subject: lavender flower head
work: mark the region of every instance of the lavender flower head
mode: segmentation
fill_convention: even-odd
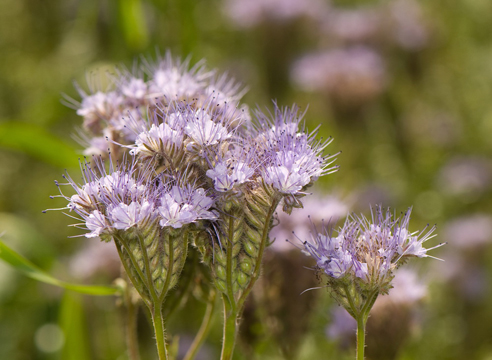
[[[396,217],[388,208],[385,212],[380,205],[373,210],[371,219],[361,216],[353,215],[349,216],[342,227],[338,231],[337,237],[332,234],[326,228],[320,233],[313,233],[311,242],[304,242],[304,250],[316,260],[318,268],[325,273],[333,284],[349,279],[358,283],[361,288],[371,291],[376,290],[380,293],[385,293],[389,290],[394,270],[411,257],[433,257],[426,252],[444,245],[442,244],[427,249],[423,247],[423,243],[434,237],[435,226],[413,233],[408,230],[411,208],[401,217]]]
[[[136,170],[135,165],[122,165],[117,168],[113,167],[107,173],[103,161],[99,158],[93,158],[94,164],[86,163],[82,166],[84,185],[77,185],[69,176],[65,177],[70,185],[75,189],[76,194],[69,197],[62,195],[69,202],[67,208],[80,216],[83,222],[81,226],[90,231],[84,235],[89,238],[96,237],[109,241],[114,236],[133,231],[148,231],[159,224],[161,228],[171,227],[177,229],[204,219],[213,220],[217,218],[216,214],[210,210],[214,203],[213,199],[207,196],[203,188],[187,184],[181,185],[175,181],[170,183],[164,183],[161,178],[157,177],[158,181],[146,181],[149,177],[145,170],[139,174]]]
[[[265,114],[258,111],[256,115],[257,123],[254,135],[256,151],[259,155],[260,172],[264,182],[270,185],[289,200],[294,201],[287,206],[296,206],[299,196],[307,195],[305,190],[321,176],[338,171],[338,166],[331,166],[337,154],[323,155],[324,149],[331,143],[332,139],[322,140],[316,140],[317,128],[310,133],[306,132],[302,122],[304,114],[299,112],[299,108],[295,106],[283,109],[276,107],[274,114]]]
[[[77,90],[82,98],[80,102],[68,98],[69,104],[76,109],[78,115],[83,117],[83,129],[79,136],[86,149],[84,153],[88,155],[106,155],[109,147],[116,158],[123,148],[111,144],[133,145],[137,139],[137,145],[142,145],[148,137],[155,139],[158,133],[165,134],[174,139],[174,135],[168,127],[159,128],[159,123],[155,124],[156,129],[151,128],[147,129],[148,134],[140,134],[146,126],[146,118],[152,118],[163,111],[171,103],[181,102],[196,111],[204,107],[234,108],[238,107],[239,101],[245,92],[239,84],[225,75],[216,76],[214,71],[207,70],[203,61],[191,66],[189,60],[174,59],[169,52],[163,57],[159,56],[156,62],[144,60],[138,72],[132,73],[124,69],[116,69],[116,75],[109,75],[110,87],[102,91],[99,86],[91,84],[89,93],[77,86]],[[201,114],[202,123],[218,136],[224,135],[208,122],[206,115]],[[187,130],[189,135],[198,133],[192,126],[187,129],[179,129],[183,132]],[[249,118],[247,108],[243,106],[244,111],[237,114]],[[176,142],[179,142],[180,134],[177,134]],[[174,132],[179,130],[171,127]]]

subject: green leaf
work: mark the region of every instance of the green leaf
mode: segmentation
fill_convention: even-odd
[[[20,151],[52,165],[63,168],[70,167],[76,167],[79,156],[72,147],[54,135],[50,133],[43,128],[34,124],[30,124],[18,121],[0,122],[0,147],[8,148],[13,150]]]
[[[0,259],[6,262],[19,271],[36,280],[67,289],[86,294],[100,296],[113,295],[120,291],[118,288],[111,286],[97,286],[73,284],[56,279],[40,269],[35,265],[10,248],[0,240]]]

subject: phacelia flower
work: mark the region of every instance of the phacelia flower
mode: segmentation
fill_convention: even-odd
[[[231,135],[226,127],[220,123],[213,121],[212,117],[207,112],[200,110],[189,115],[188,122],[185,128],[185,132],[193,142],[191,143],[200,146],[205,146],[214,145],[225,139],[229,138]]]
[[[326,229],[320,233],[313,233],[311,241],[304,242],[304,250],[316,260],[318,268],[331,278],[338,279],[348,277],[363,283],[366,288],[377,289],[382,293],[387,293],[393,275],[393,271],[397,268],[409,257],[432,257],[426,252],[444,245],[440,244],[431,248],[424,248],[423,243],[435,236],[434,231],[436,227],[426,228],[419,232],[412,232],[408,230],[411,208],[400,218],[396,217],[388,210],[384,211],[379,205],[373,212],[371,220],[362,216],[350,215],[335,236]]]
[[[183,140],[183,134],[181,131],[172,129],[167,123],[162,123],[158,125],[152,124],[148,131],[144,131],[138,135],[135,141],[135,147],[129,152],[133,155],[137,155],[139,154],[152,157],[156,154],[170,153],[172,147],[181,147]]]
[[[161,217],[160,224],[163,227],[170,226],[174,228],[180,228],[184,225],[203,219],[212,220],[217,219],[217,215],[213,212],[209,210],[213,203],[213,199],[206,196],[205,191],[201,188],[195,188],[191,186],[180,188],[177,186],[173,186],[168,193],[163,194],[161,200],[161,204],[158,208]]]
[[[223,121],[217,121],[221,110],[225,116],[225,108],[231,117],[237,111],[236,118],[241,121],[249,118],[247,107],[243,106],[239,107],[239,101],[246,91],[241,85],[226,75],[216,75],[215,71],[207,70],[202,61],[191,67],[189,59],[183,61],[172,57],[169,51],[164,57],[159,56],[155,63],[143,60],[142,69],[132,73],[123,69],[116,69],[116,75],[109,75],[110,86],[105,90],[93,89],[88,93],[77,87],[82,98],[81,102],[71,99],[66,99],[77,110],[77,114],[84,118],[84,132],[79,135],[85,146],[89,144],[86,154],[98,154],[107,155],[108,148],[92,142],[93,137],[106,138],[124,148],[132,148],[138,135],[144,131],[149,132],[152,124],[158,127],[162,123],[166,123],[175,131],[181,130],[172,126],[173,119],[164,119],[176,112],[181,118],[194,116],[199,118],[199,124],[195,126],[191,123],[184,122],[181,129],[196,143],[201,145],[215,143],[227,137],[231,128]],[[143,144],[137,144],[137,148],[145,143],[145,139],[138,139]],[[208,109],[217,108],[213,114]],[[180,102],[181,110],[175,105]],[[235,108],[242,108],[239,113]],[[153,119],[159,115],[161,119]]]
[[[113,227],[120,230],[127,230],[134,226],[138,225],[145,221],[151,221],[156,215],[153,204],[146,200],[141,204],[139,202],[133,201],[129,205],[121,203],[109,211],[113,223]]]
[[[257,125],[255,138],[259,149],[262,175],[266,183],[271,185],[281,193],[288,195],[294,195],[302,193],[304,188],[312,183],[320,176],[337,171],[337,166],[330,167],[336,155],[322,155],[323,150],[331,143],[331,139],[324,141],[316,141],[317,129],[310,133],[306,133],[301,123],[304,114],[299,114],[299,110],[296,106],[282,110],[276,107],[273,117],[269,117],[259,111],[257,115]]]
[[[255,172],[252,163],[252,154],[247,154],[243,151],[233,151],[228,151],[223,158],[216,162],[212,168],[206,172],[206,175],[213,180],[215,190],[222,192],[226,192],[233,189],[234,187],[242,184],[251,179]]]
[[[86,219],[86,225],[88,230],[91,230],[91,232],[85,235],[87,238],[98,237],[105,233],[109,233],[111,229],[109,224],[104,215],[100,211],[94,210]]]

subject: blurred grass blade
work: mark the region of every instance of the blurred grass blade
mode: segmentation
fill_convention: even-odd
[[[37,159],[61,168],[74,167],[78,165],[77,159],[80,157],[71,146],[64,142],[60,139],[47,131],[43,128],[34,124],[30,124],[17,121],[9,121],[7,122],[0,122],[0,147],[8,148],[25,153]]]
[[[147,28],[142,1],[140,0],[120,0],[119,3],[120,17],[124,38],[129,47],[135,50],[142,50],[148,43],[149,38]]]
[[[36,280],[67,289],[86,294],[99,296],[112,295],[116,294],[119,290],[115,287],[109,286],[97,286],[73,284],[61,281],[51,276],[43,271],[26,259],[10,248],[0,240],[0,259],[9,264],[19,271]]]
[[[91,360],[90,348],[85,319],[84,309],[81,296],[72,292],[65,292],[61,304],[59,315],[59,324],[63,331],[65,336],[65,344],[62,350],[62,354],[61,359],[66,360]]]

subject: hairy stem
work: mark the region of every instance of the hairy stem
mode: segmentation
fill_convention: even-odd
[[[166,345],[165,340],[165,334],[164,321],[162,313],[162,305],[164,304],[158,302],[153,304],[153,308],[151,309],[152,315],[153,325],[155,333],[158,352],[159,360],[168,360]]]
[[[209,332],[213,317],[215,308],[216,300],[216,292],[212,289],[210,293],[204,317],[201,324],[200,328],[191,346],[188,350],[183,360],[193,360],[207,336]]]
[[[357,323],[357,355],[356,360],[364,360],[365,337],[365,333],[366,325],[369,315],[370,311],[372,308],[379,294],[379,290],[374,290],[368,297],[364,305],[361,310],[358,314],[356,319]]]
[[[361,313],[356,320],[357,320],[357,351],[356,360],[364,360],[365,337],[365,331],[366,321],[362,315]]]
[[[233,353],[235,344],[237,329],[237,319],[238,315],[237,311],[233,311],[229,301],[224,294],[222,296],[224,308],[224,317],[223,340],[221,356],[220,360],[231,360]]]

